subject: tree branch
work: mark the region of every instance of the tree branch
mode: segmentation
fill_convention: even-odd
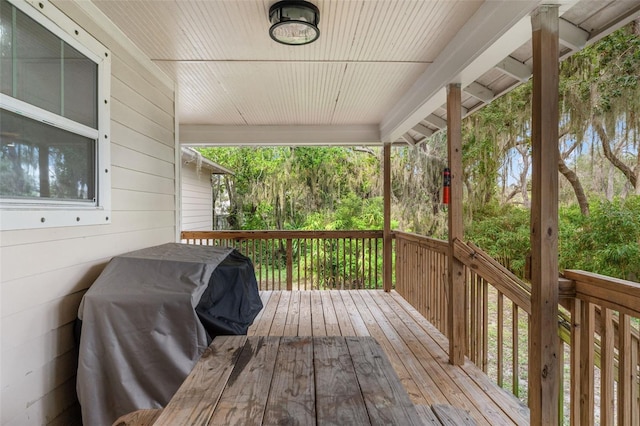
[[[623,162],[611,151],[610,140],[604,128],[601,123],[596,121],[593,125],[600,139],[605,157],[618,169],[620,170],[629,181],[634,188],[637,188],[637,177],[633,170]]]
[[[562,155],[559,155],[558,160],[558,168],[561,174],[569,181],[572,186],[578,202],[581,212],[583,216],[589,216],[589,206],[587,198],[579,178],[576,173],[567,166]]]

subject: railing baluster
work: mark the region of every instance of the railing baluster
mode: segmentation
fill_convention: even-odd
[[[631,414],[631,424],[636,425],[640,424],[640,403],[639,399],[640,395],[640,390],[638,386],[638,371],[639,355],[638,340],[632,334],[630,337],[631,342],[630,361],[631,373],[630,377],[632,413]]]
[[[467,272],[470,291],[464,294],[469,294],[470,314],[470,349],[469,347],[471,361],[477,364],[477,338],[478,334],[477,325],[477,304],[478,300],[477,291],[476,274],[467,268],[464,268]]]
[[[483,278],[481,278],[483,298],[482,306],[482,326],[483,330],[482,359],[482,368],[485,373],[487,373],[488,365],[488,312],[489,308],[488,295],[488,285],[487,281]]]
[[[286,285],[288,291],[292,291],[293,287],[293,256],[292,241],[290,238],[286,240]]]
[[[559,382],[558,413],[558,417],[560,424],[564,424],[564,379],[565,375],[564,368],[564,346],[565,344],[562,338],[559,335],[558,340],[558,346],[559,350],[558,355],[558,364],[556,368],[560,369],[559,370]]]
[[[580,382],[580,425],[592,425],[594,412],[594,368],[594,344],[595,322],[595,308],[593,304],[586,302],[582,308],[581,313],[581,346],[580,350],[581,356],[580,363],[581,367]]]
[[[580,418],[580,370],[581,350],[582,346],[581,341],[582,301],[574,298],[569,301],[571,320],[571,340],[570,367],[570,424],[573,425],[579,424]]]
[[[305,238],[304,241],[304,280],[305,278],[304,285],[304,289],[307,290],[308,280],[308,270],[309,266],[308,261],[308,257],[307,257],[309,246],[310,248],[309,240]],[[312,289],[312,286],[308,289]]]
[[[606,425],[613,424],[614,414],[614,349],[615,341],[612,311],[606,308],[602,308],[600,315],[601,319],[600,342],[600,353],[601,361],[600,365],[601,374],[600,378],[601,382],[600,391],[600,423]]]
[[[519,321],[518,305],[512,301],[512,379],[513,393],[516,397],[520,397],[519,382],[519,329],[518,325]]]
[[[368,251],[368,257],[367,255],[368,261],[368,276],[366,288],[373,288],[371,284],[372,271],[371,254],[372,250],[371,239],[369,238],[367,239]]]
[[[620,313],[619,318],[618,332],[619,346],[619,358],[618,389],[618,424],[624,426],[630,426],[632,423],[632,393],[631,386],[635,382],[635,378],[632,373],[631,362],[631,332],[630,317],[624,313]]]
[[[504,369],[504,322],[504,297],[502,293],[498,290],[497,297],[497,384],[501,387],[503,387],[504,375],[503,369]]]

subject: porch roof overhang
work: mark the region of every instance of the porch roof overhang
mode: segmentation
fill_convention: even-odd
[[[198,168],[203,168],[209,170],[211,174],[222,175],[228,174],[230,175],[234,175],[234,172],[229,169],[218,164],[208,159],[201,154],[197,151],[189,147],[184,147],[184,145],[181,149],[181,155],[183,166],[191,163],[195,163]]]
[[[223,1],[169,0],[163,2],[94,0],[97,10],[115,23],[134,44],[177,84],[181,144],[195,146],[263,145],[379,145],[385,143],[417,144],[446,127],[446,86],[451,83],[460,83],[463,90],[463,115],[468,115],[529,79],[532,71],[531,12],[545,2],[536,0],[446,1],[344,1],[314,0],[320,11],[320,39],[310,45],[289,47],[274,43],[268,36],[267,10],[273,1],[251,0],[236,2]],[[567,57],[640,16],[640,1],[559,0],[560,12],[560,60]]]

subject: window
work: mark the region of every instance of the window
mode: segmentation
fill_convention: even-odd
[[[13,229],[109,223],[110,210],[109,149],[109,110],[108,106],[110,69],[110,54],[103,46],[48,3],[38,3],[39,10],[22,0],[0,0],[0,223],[1,229]]]

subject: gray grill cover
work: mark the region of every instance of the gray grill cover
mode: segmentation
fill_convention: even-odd
[[[78,316],[82,323],[77,381],[77,394],[82,407],[83,423],[87,426],[110,425],[120,415],[142,408],[160,408],[168,402],[190,371],[210,340],[196,313],[196,308],[209,283],[214,270],[232,250],[228,248],[190,245],[172,243],[133,252],[113,258],[82,299]]]

